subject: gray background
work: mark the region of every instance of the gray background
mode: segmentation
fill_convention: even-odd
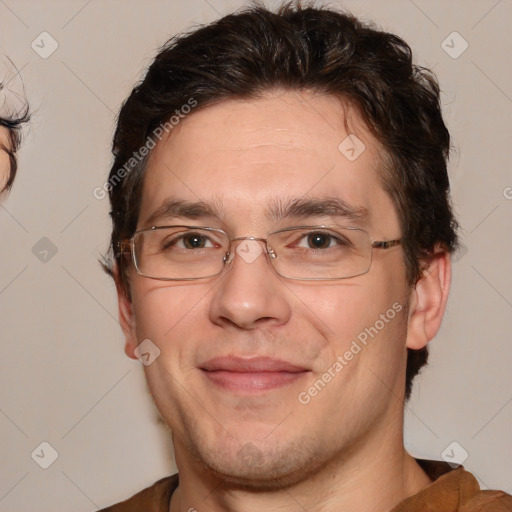
[[[175,470],[169,435],[159,422],[147,392],[140,363],[124,356],[113,284],[100,269],[97,259],[106,248],[109,234],[108,202],[93,197],[93,189],[104,184],[111,161],[110,146],[117,109],[158,49],[172,34],[219,17],[247,2],[215,0],[160,1],[98,0],[46,1],[0,0],[0,53],[9,55],[20,70],[35,115],[20,156],[20,171],[10,196],[0,206],[1,257],[0,290],[1,339],[0,380],[0,432],[1,438],[0,511],[90,511],[125,498]],[[512,412],[511,351],[512,311],[511,235],[512,191],[511,156],[512,72],[511,0],[450,1],[400,0],[383,2],[354,0],[331,4],[345,6],[355,14],[401,36],[413,47],[418,62],[434,69],[440,80],[444,113],[455,146],[450,165],[454,205],[461,224],[464,249],[456,258],[452,290],[442,329],[431,345],[431,363],[416,382],[413,396],[406,409],[406,446],[414,456],[437,459],[454,440],[470,454],[463,465],[475,474],[483,487],[500,488],[512,494]],[[48,442],[59,455],[47,470],[39,466],[51,461],[52,450],[40,442]],[[53,43],[47,31],[59,46],[50,56]],[[465,40],[469,46],[460,56]]]

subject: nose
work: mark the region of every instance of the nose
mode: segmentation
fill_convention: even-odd
[[[227,257],[226,266],[219,282],[213,291],[213,296],[210,306],[210,318],[212,322],[224,326],[235,326],[245,329],[254,329],[259,326],[276,325],[284,324],[289,320],[291,312],[291,306],[283,278],[277,275],[269,259],[273,255],[267,253],[265,240],[253,237],[245,237],[232,240],[230,251]]]
[[[247,263],[252,263],[261,254],[265,255],[267,250],[267,240],[262,238],[250,237],[240,237],[231,240],[231,246],[230,251],[227,256],[225,264],[228,266],[232,263],[236,253]],[[276,257],[272,248],[268,248],[268,257],[272,259]]]

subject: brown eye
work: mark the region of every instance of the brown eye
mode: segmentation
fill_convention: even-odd
[[[315,231],[311,231],[311,232],[303,234],[297,245],[298,247],[302,247],[308,249],[318,249],[316,250],[331,249],[336,247],[340,248],[347,247],[351,245],[350,241],[340,234],[332,234],[327,232]]]
[[[206,237],[193,233],[195,234],[190,234],[183,237],[183,242],[185,247],[189,249],[203,248],[206,242]]]
[[[161,243],[162,250],[184,250],[205,249],[214,247],[215,245],[209,236],[197,232],[183,233],[182,233],[166,237]]]
[[[327,248],[329,247],[332,238],[330,235],[322,233],[314,233],[308,235],[308,242],[309,246],[316,249]]]

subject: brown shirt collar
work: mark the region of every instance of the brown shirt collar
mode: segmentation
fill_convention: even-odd
[[[415,459],[433,482],[414,495],[406,499],[394,507],[390,512],[512,512],[512,496],[500,491],[493,491],[489,490],[481,491],[477,480],[470,472],[466,471],[462,465],[453,469],[447,462],[419,459]]]

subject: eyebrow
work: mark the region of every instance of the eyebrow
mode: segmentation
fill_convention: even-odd
[[[338,197],[332,196],[322,196],[318,197],[308,197],[292,198],[285,202],[281,198],[277,198],[272,201],[269,208],[266,212],[267,219],[276,222],[290,218],[296,220],[319,216],[327,216],[344,218],[354,223],[363,224],[367,221],[369,213],[367,208],[360,206],[354,206],[350,204]]]
[[[264,213],[267,220],[277,223],[285,219],[302,220],[312,217],[329,216],[343,218],[355,224],[362,225],[368,221],[368,209],[364,207],[351,205],[340,198],[332,196],[310,197],[293,198],[286,200],[279,198],[273,198]],[[225,214],[219,201],[209,203],[202,201],[191,201],[173,198],[167,198],[150,216],[146,221],[145,225],[153,225],[157,222],[167,219],[178,217],[188,219],[214,218],[223,221],[225,220]]]

